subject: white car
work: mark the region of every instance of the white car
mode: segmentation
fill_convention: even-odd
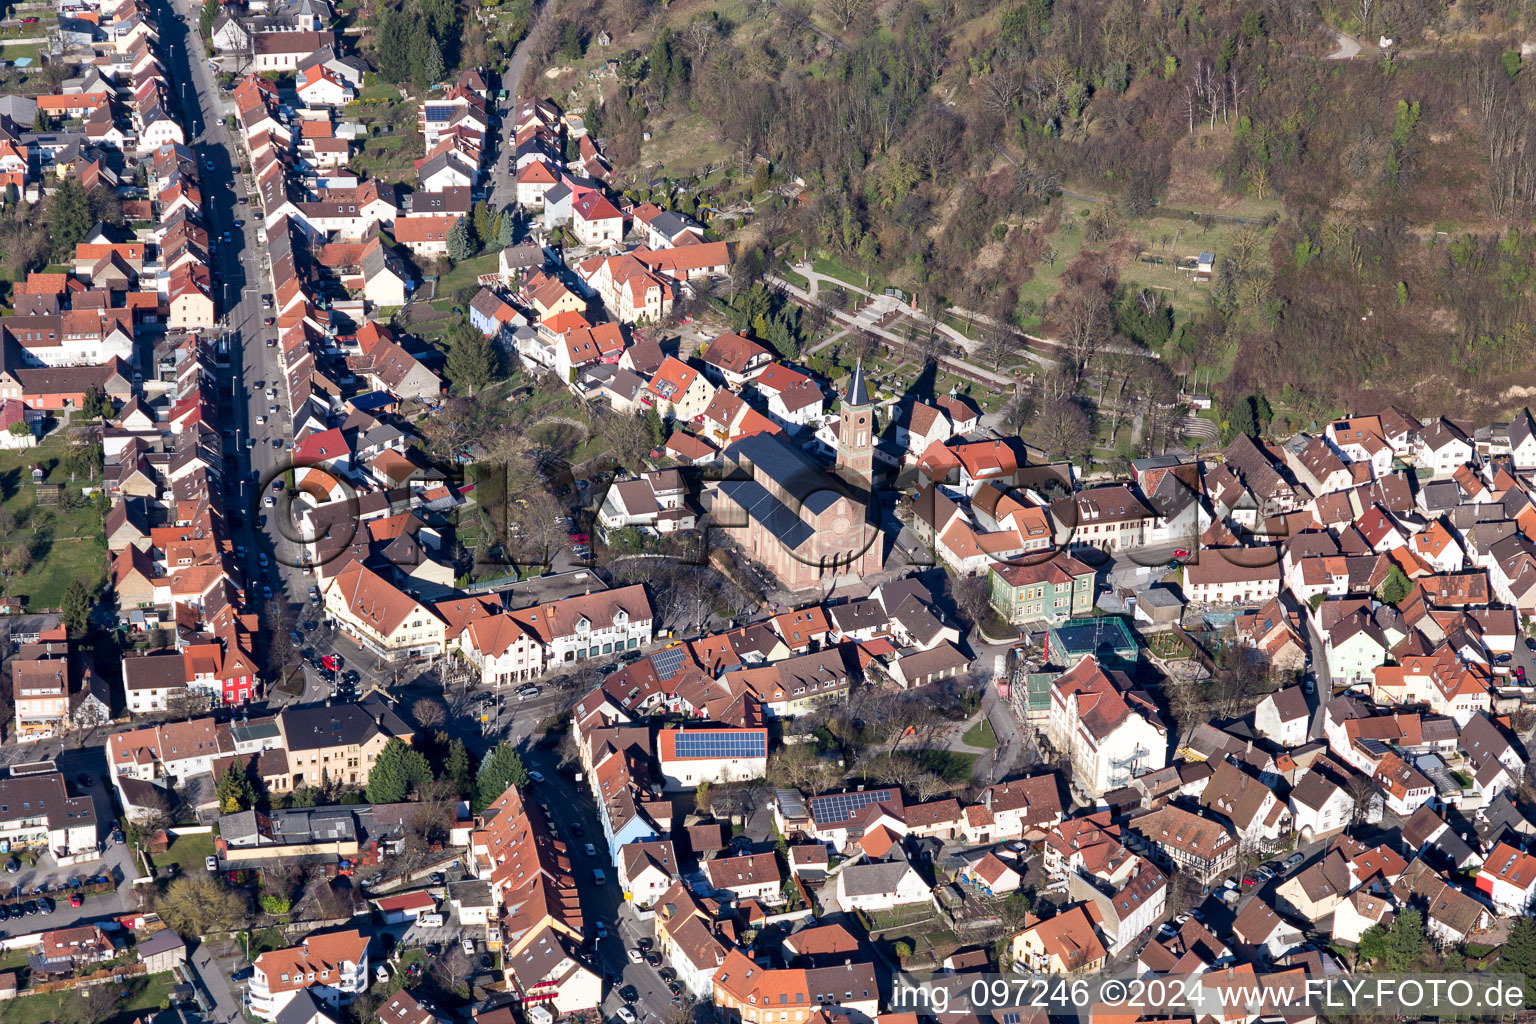
[[[630,962],[638,964],[643,962],[643,954],[636,948],[630,948],[627,954]]]
[[[275,500],[273,496],[267,495],[264,499],[264,505],[267,507],[275,507]]]
[[[258,416],[256,420],[256,425],[265,425],[267,421],[267,416]]]
[[[218,860],[216,856],[210,855],[205,858],[205,868],[210,872],[214,872],[218,871]]]
[[[616,1015],[623,1024],[637,1024],[637,1018],[634,1012],[627,1006],[620,1006],[616,1012]]]

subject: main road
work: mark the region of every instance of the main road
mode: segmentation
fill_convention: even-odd
[[[287,457],[284,449],[272,447],[272,439],[290,440],[291,427],[286,405],[286,388],[279,386],[277,399],[267,399],[263,389],[279,384],[280,368],[277,348],[266,345],[275,328],[265,328],[261,294],[271,286],[264,248],[256,238],[262,220],[246,187],[240,139],[226,120],[234,114],[204,56],[208,50],[198,28],[199,7],[191,0],[150,0],[161,30],[164,58],[178,94],[189,145],[199,162],[215,301],[221,319],[218,329],[228,343],[228,370],[220,381],[220,419],[227,447],[235,456],[233,473],[226,472],[226,503],[240,520],[231,533],[237,548],[247,553],[241,561],[250,609],[259,610],[265,601],[263,586],[271,586],[276,594],[302,606],[307,589],[300,571],[285,564],[292,561],[292,546],[273,529],[257,529],[256,518],[265,514],[258,483]],[[265,552],[275,565],[271,568],[258,567],[258,554]]]

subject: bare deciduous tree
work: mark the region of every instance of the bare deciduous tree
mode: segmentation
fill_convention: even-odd
[[[429,697],[422,697],[413,702],[411,709],[412,714],[419,726],[424,729],[430,729],[442,724],[446,719],[445,710],[441,702]]]

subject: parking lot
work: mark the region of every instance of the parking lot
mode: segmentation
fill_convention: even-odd
[[[42,854],[35,867],[27,867],[24,862],[18,871],[0,873],[0,904],[7,907],[8,920],[0,921],[0,936],[24,935],[42,930],[66,927],[79,922],[116,916],[137,907],[131,891],[133,878],[139,874],[126,844],[109,842],[104,855],[99,860],[59,867],[50,854]],[[106,892],[82,897],[80,907],[71,906],[68,895],[71,878],[107,877],[114,887]],[[10,908],[34,899],[39,892],[53,898],[55,905],[52,913],[43,913],[41,905],[36,913],[11,916]]]

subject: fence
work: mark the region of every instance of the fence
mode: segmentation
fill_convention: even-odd
[[[78,987],[90,987],[110,983],[120,983],[126,978],[148,974],[145,964],[133,963],[118,966],[81,977],[29,985],[20,995],[26,995],[64,991]]]

